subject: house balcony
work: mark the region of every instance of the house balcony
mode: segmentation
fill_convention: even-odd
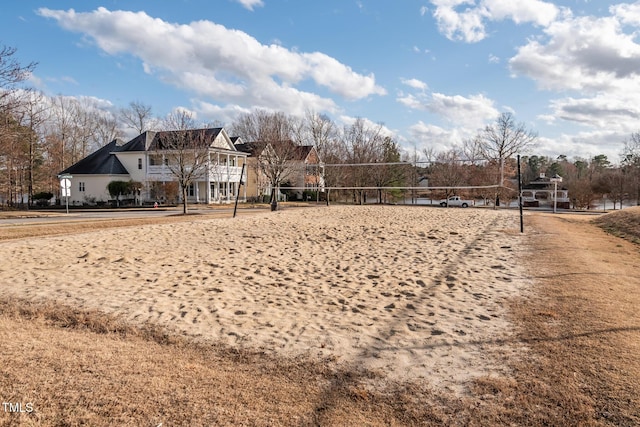
[[[208,168],[208,180],[206,169],[196,176],[196,180],[200,181],[221,182],[239,182],[241,179],[242,167],[223,165],[214,165]],[[175,180],[175,176],[170,171],[169,167],[162,165],[154,165],[152,166],[148,166],[146,175],[148,180],[153,181],[171,181]],[[246,182],[246,172],[244,181]]]

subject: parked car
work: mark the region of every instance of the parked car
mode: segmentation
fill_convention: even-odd
[[[439,204],[443,207],[450,207],[452,206],[465,208],[474,205],[474,201],[472,200],[468,200],[460,198],[462,197],[456,196],[452,196],[447,199],[440,200]]]

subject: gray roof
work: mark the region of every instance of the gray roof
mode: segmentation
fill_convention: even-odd
[[[61,172],[61,174],[87,174],[110,175],[128,175],[129,173],[119,160],[112,153],[116,151],[120,151],[120,141],[116,139],[104,146],[68,168]]]
[[[292,141],[282,141],[282,143],[291,145],[290,158],[291,160],[304,161],[314,149],[314,145],[297,145]],[[234,144],[236,150],[247,153],[254,156],[259,155],[258,151],[264,149],[266,143],[262,142],[248,142],[246,143],[238,143]]]
[[[185,132],[188,134],[194,134],[204,132],[204,139],[199,135],[193,138],[188,139],[193,142],[199,141],[212,143],[222,130],[222,128],[208,128],[206,129],[198,129],[182,131],[146,131],[125,144],[119,151],[125,152],[130,151],[151,151],[161,149],[163,149],[163,144],[171,144],[172,135],[177,135],[181,132]]]
[[[241,152],[242,152],[250,154],[254,154],[252,145],[248,143],[234,143],[235,149]]]

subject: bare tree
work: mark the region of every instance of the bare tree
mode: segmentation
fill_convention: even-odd
[[[125,126],[134,130],[139,134],[141,134],[150,129],[150,125],[152,121],[152,110],[151,106],[146,105],[139,101],[133,101],[129,103],[128,108],[122,108],[119,113],[120,119]]]
[[[404,167],[405,182],[411,187],[416,187],[418,186],[418,182],[420,170],[420,155],[417,148],[417,145],[414,141],[412,152],[406,152],[401,155],[401,161],[406,162],[408,165]],[[418,194],[414,188],[411,191],[411,203],[413,204],[417,203]]]
[[[258,159],[261,171],[266,177],[272,189],[271,198],[271,210],[278,210],[278,203],[277,196],[280,191],[281,185],[291,178],[295,172],[298,172],[298,166],[292,161],[296,156],[296,152],[299,146],[295,144],[290,140],[283,140],[277,141],[273,140],[266,143],[260,153]]]
[[[293,140],[291,120],[284,112],[271,112],[266,110],[258,109],[254,111],[240,115],[229,128],[231,133],[235,135],[240,135],[245,141],[258,142]]]
[[[57,96],[50,99],[51,106],[49,118],[46,125],[46,137],[47,143],[52,145],[50,151],[55,157],[55,169],[60,171],[81,159],[82,146],[83,142],[79,135],[80,131],[78,126],[82,126],[82,121],[79,121],[76,115],[79,110],[77,99],[71,97]],[[83,128],[81,132],[86,132]]]
[[[301,134],[294,132],[293,119],[281,112],[269,112],[265,110],[257,110],[249,113],[242,115],[234,122],[230,128],[234,134],[242,136],[249,146],[252,154],[257,157],[256,172],[265,176],[271,188],[271,210],[278,210],[278,195],[281,185],[287,181],[297,170],[297,166],[292,161],[295,157],[299,145],[294,142],[294,137]]]
[[[600,194],[607,194],[609,198],[613,203],[614,211],[616,208],[616,203],[619,203],[621,209],[624,201],[627,197],[625,182],[625,178],[623,170],[619,168],[609,168],[600,172],[593,185]]]
[[[338,130],[332,120],[326,116],[308,110],[305,117],[305,122],[308,142],[314,146],[322,163],[334,165],[344,163],[346,155],[343,144],[339,142]],[[331,166],[326,168],[321,164],[318,179],[322,180],[327,187],[338,186],[338,183],[344,180],[346,169],[342,167]],[[327,202],[329,202],[329,194],[326,194]]]
[[[439,187],[448,187],[443,190],[445,200],[451,195],[456,194],[455,187],[463,186],[467,184],[467,177],[468,169],[463,165],[464,157],[462,150],[456,146],[446,151],[435,154],[434,160],[430,168],[431,172],[430,177],[430,186]]]
[[[16,118],[16,108],[22,105],[29,90],[20,89],[20,83],[24,82],[35,68],[36,63],[22,64],[15,58],[16,48],[0,45],[0,158],[4,161],[2,166],[6,171],[7,201],[14,203],[15,187],[19,178],[15,163],[22,155],[21,150],[23,146],[19,140],[24,130]]]
[[[597,195],[608,195],[611,190],[609,183],[605,180],[599,178],[592,182],[587,176],[577,178],[571,177],[565,180],[563,178],[563,184],[567,188],[572,200],[574,208],[581,209],[589,209],[593,204],[597,198]]]
[[[110,112],[104,112],[101,114],[96,114],[95,121],[95,129],[94,138],[98,146],[102,146],[110,142],[119,137],[124,137],[123,132],[119,129],[117,119]]]
[[[624,142],[624,146],[622,154],[622,168],[627,178],[627,187],[630,194],[634,194],[636,199],[636,204],[640,207],[640,132],[634,132],[630,138]]]
[[[38,175],[44,163],[44,125],[49,117],[49,109],[48,105],[45,101],[45,96],[39,92],[31,92],[29,98],[22,103],[20,108],[16,109],[15,116],[17,120],[27,132],[23,132],[24,138],[22,149],[24,156],[25,182],[26,180],[28,200],[27,206],[30,207],[33,201],[34,187],[37,181],[42,181]]]
[[[9,113],[10,109],[20,102],[20,98],[15,96],[19,88],[19,84],[27,79],[29,75],[33,72],[37,64],[34,62],[24,65],[19,62],[14,56],[17,52],[16,48],[11,47],[4,45],[0,45],[0,112]]]
[[[202,173],[206,173],[209,162],[209,155],[212,138],[207,129],[198,129],[191,114],[185,111],[177,111],[170,114],[165,120],[163,126],[165,130],[156,135],[157,143],[154,148],[158,156],[164,157],[166,166],[179,185],[182,198],[183,214],[187,215],[188,195],[188,189]]]
[[[101,114],[101,112],[92,101],[90,98],[71,99],[73,130],[73,141],[72,162],[75,162],[86,157],[88,153],[93,151],[101,145],[96,140],[98,122],[98,118]]]
[[[365,164],[361,166],[351,166],[349,169],[348,184],[353,187],[365,187],[372,183],[372,167],[365,165],[371,163],[378,162],[382,163],[380,146],[382,147],[385,136],[382,134],[383,124],[378,124],[371,126],[361,118],[357,118],[353,124],[345,126],[342,137],[346,155],[346,163],[351,164]],[[366,191],[359,189],[353,189],[354,202],[358,204],[362,204],[366,202]]]
[[[488,161],[494,161],[498,163],[499,167],[499,176],[498,185],[503,188],[505,172],[504,174],[505,161],[518,153],[522,152],[531,147],[537,138],[537,133],[527,129],[523,123],[516,123],[512,114],[507,112],[501,114],[493,125],[489,125],[477,135],[473,142],[472,151]],[[499,199],[498,192],[496,192],[496,206],[499,206]]]
[[[2,175],[3,179],[2,186],[4,197],[9,205],[14,205],[17,203],[22,203],[22,195],[24,194],[25,174],[28,162],[28,142],[30,139],[29,128],[22,125],[14,115],[5,113],[1,117],[3,123],[0,138],[0,169],[4,171]]]

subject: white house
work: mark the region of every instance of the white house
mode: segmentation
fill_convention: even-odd
[[[529,183],[524,185],[522,189],[522,200],[525,207],[553,206],[555,198],[555,204],[558,208],[565,209],[570,209],[570,201],[567,188],[555,185],[553,181],[557,177],[547,178],[543,172],[539,177]]]
[[[127,142],[116,139],[60,173],[62,175],[71,175],[72,186],[69,203],[73,205],[92,204],[109,201],[111,197],[107,189],[108,184],[112,181],[133,181],[141,184],[139,194],[128,195],[137,203],[178,202],[179,192],[176,176],[171,172],[170,163],[174,157],[169,150],[162,147],[161,141],[169,138],[175,131],[147,131]],[[241,181],[246,183],[247,169],[241,177],[242,165],[246,164],[247,154],[236,149],[231,139],[222,127],[196,130],[206,138],[207,154],[206,165],[187,189],[189,203],[227,203],[234,200]],[[240,200],[246,200],[246,187],[242,186]]]

